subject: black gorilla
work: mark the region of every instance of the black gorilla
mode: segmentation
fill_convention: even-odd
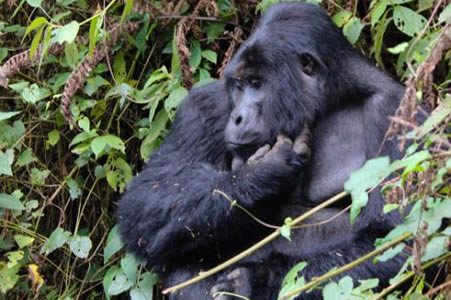
[[[225,79],[193,90],[180,107],[170,133],[161,147],[152,154],[146,167],[134,180],[119,203],[118,218],[122,238],[128,250],[147,260],[160,273],[166,287],[181,282],[243,250],[270,232],[239,209],[231,207],[230,202],[214,190],[220,190],[265,222],[280,225],[285,217],[298,215],[343,190],[343,184],[351,172],[377,154],[389,124],[388,116],[393,115],[404,92],[404,87],[379,70],[349,44],[321,7],[301,3],[285,3],[273,6],[264,16],[256,30],[238,51],[226,69]],[[326,272],[332,267],[343,265],[372,250],[375,238],[383,236],[401,220],[398,215],[382,215],[383,201],[378,190],[371,192],[369,202],[361,214],[356,225],[351,228],[347,212],[322,225],[308,227],[293,231],[291,243],[285,239],[275,241],[233,268],[171,295],[171,299],[211,299],[214,291],[227,290],[255,299],[275,299],[284,275],[295,263],[304,260],[309,263],[303,274],[308,279]],[[399,256],[385,263],[365,263],[348,272],[355,278],[379,278],[383,284],[396,272],[403,261]],[[350,203],[350,199],[344,199],[339,205],[325,209],[308,221],[314,223],[330,219]],[[386,142],[380,154],[396,158],[400,156],[392,142]],[[305,124],[312,130],[311,156],[308,160],[308,135]],[[308,293],[302,299],[317,298],[318,293]]]

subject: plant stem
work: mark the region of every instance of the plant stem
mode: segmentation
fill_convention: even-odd
[[[371,258],[383,252],[406,239],[412,235],[412,233],[408,232],[402,235],[396,239],[395,239],[390,242],[385,244],[381,247],[376,249],[357,259],[333,271],[327,273],[321,276],[316,278],[305,285],[299,288],[289,292],[282,296],[281,300],[287,299],[313,287],[324,281],[336,276],[353,268]]]
[[[228,260],[221,264],[205,272],[200,272],[198,276],[166,289],[161,293],[166,294],[172,293],[182,288],[186,287],[206,278],[226,268],[244,258],[248,256],[280,236],[281,229],[278,229],[251,247]],[[341,192],[324,202],[300,216],[295,219],[291,224],[293,226],[298,224],[319,211],[324,208],[338,201],[349,194],[346,192]]]

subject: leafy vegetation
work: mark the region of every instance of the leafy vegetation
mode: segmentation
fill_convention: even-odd
[[[139,171],[147,157],[161,142],[179,104],[190,88],[207,83],[219,77],[241,41],[247,37],[260,14],[279,0],[247,1],[220,0],[136,1],[117,1],[101,2],[85,0],[0,0],[0,173],[0,298],[15,299],[107,299],[127,291],[133,300],[151,299],[159,278],[132,256],[123,252],[114,219],[115,203],[134,174]],[[408,148],[404,158],[391,163],[386,157],[372,160],[350,177],[345,188],[353,197],[351,215],[353,221],[368,200],[367,191],[380,183],[387,200],[385,213],[397,209],[403,212],[409,204],[414,204],[404,222],[378,243],[373,260],[384,261],[403,251],[409,255],[405,265],[391,282],[391,286],[377,296],[371,289],[379,284],[377,279],[362,278],[358,287],[347,277],[327,284],[322,291],[325,299],[373,298],[412,299],[439,294],[451,286],[450,280],[437,289],[429,289],[421,272],[424,267],[449,260],[451,227],[440,228],[443,218],[451,218],[450,178],[451,158],[449,135],[451,104],[450,84],[451,80],[451,5],[443,0],[398,0],[332,1],[309,0],[325,7],[348,39],[382,68],[405,81],[407,86],[405,96],[386,138],[397,138],[400,147]],[[291,299],[302,290],[330,279],[327,274],[310,284],[297,273],[309,264],[302,262],[287,274],[280,293],[281,298]],[[414,113],[424,114],[425,109],[434,110],[422,125],[414,124]],[[413,278],[411,288],[404,294],[395,291],[399,284]],[[281,234],[289,239],[291,220],[287,220]],[[395,246],[386,251],[378,251],[391,242]]]

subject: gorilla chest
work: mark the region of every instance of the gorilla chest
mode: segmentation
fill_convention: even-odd
[[[343,190],[343,184],[348,178],[351,172],[362,166],[366,159],[366,151],[364,123],[361,109],[357,108],[346,108],[330,113],[316,122],[312,129],[312,162],[308,171],[307,187],[306,190],[308,200],[315,202],[320,202],[337,193]]]

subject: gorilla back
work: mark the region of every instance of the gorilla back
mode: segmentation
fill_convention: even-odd
[[[351,172],[376,155],[381,145],[384,134],[404,92],[403,86],[379,70],[349,44],[321,7],[301,3],[282,3],[269,9],[250,38],[243,44],[226,68],[225,79],[191,91],[181,106],[166,140],[151,156],[145,168],[133,181],[119,203],[118,218],[122,238],[127,249],[143,258],[158,271],[167,286],[183,281],[243,250],[267,234],[269,230],[235,207],[216,190],[222,191],[262,221],[280,225],[285,217],[297,215],[343,190],[343,184]],[[170,299],[209,299],[220,289],[255,299],[275,299],[284,274],[297,262],[305,259],[309,264],[302,274],[308,279],[326,273],[330,268],[348,263],[372,250],[375,238],[383,236],[401,221],[397,214],[383,215],[382,208],[384,201],[378,190],[371,192],[369,202],[359,217],[357,225],[351,228],[348,213],[337,214],[351,202],[345,198],[338,206],[325,209],[312,218],[311,223],[326,223],[294,230],[291,243],[279,238],[233,268],[172,295]],[[404,259],[396,257],[384,264],[364,263],[349,272],[354,279],[379,278],[383,284],[396,273]],[[386,142],[380,153],[397,159],[400,155],[392,142]],[[312,130],[312,140],[306,138],[305,124]],[[320,297],[314,292],[301,296],[305,299]]]

